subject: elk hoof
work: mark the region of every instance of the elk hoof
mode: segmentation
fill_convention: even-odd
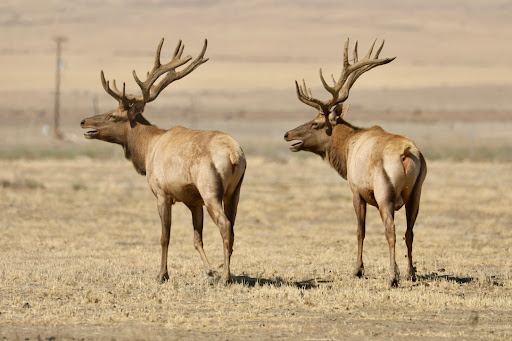
[[[398,280],[397,278],[393,278],[390,280],[390,284],[389,287],[392,288],[397,288],[398,286]]]
[[[221,276],[216,276],[212,277],[209,281],[210,285],[219,285],[226,286],[232,283],[232,279],[231,276],[227,277],[223,275]]]
[[[218,274],[215,270],[211,269],[207,269],[209,270],[206,270],[206,275],[209,277],[213,277],[218,276]]]
[[[222,275],[220,278],[219,283],[226,286],[227,285],[231,284],[232,283],[232,279],[231,275]]]
[[[162,274],[160,274],[157,276],[157,280],[161,283],[163,283],[169,280],[169,276],[167,272],[166,272]]]
[[[416,271],[415,267],[411,267],[413,268],[409,268],[407,276],[407,279],[413,281],[411,282],[415,282],[417,280],[416,277]]]
[[[407,276],[407,279],[413,281],[411,282],[416,282],[417,278],[416,279],[416,275],[414,271],[411,272],[410,270]]]
[[[360,278],[364,275],[364,267],[362,266],[358,267],[357,266],[354,272],[354,276]]]

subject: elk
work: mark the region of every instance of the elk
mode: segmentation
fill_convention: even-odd
[[[141,95],[126,94],[124,83],[122,92],[118,89],[114,80],[111,87],[101,71],[101,80],[103,87],[108,94],[118,101],[118,107],[111,111],[84,119],[80,124],[83,129],[90,129],[83,135],[88,139],[94,139],[122,145],[125,157],[130,160],[138,173],[146,176],[150,188],[157,200],[157,205],[161,221],[161,265],[157,280],[164,281],[169,279],[167,264],[170,236],[172,205],[177,202],[182,202],[191,210],[194,233],[194,245],[200,256],[209,276],[214,276],[216,272],[212,269],[203,249],[203,204],[213,221],[218,226],[223,242],[224,259],[223,270],[220,280],[224,284],[231,282],[230,267],[230,260],[233,249],[235,220],[241,187],[246,167],[245,156],[238,142],[226,133],[212,130],[193,130],[180,126],[174,126],[167,130],[162,130],[151,124],[144,118],[143,113],[146,104],[154,100],[169,84],[186,76],[209,59],[203,58],[207,47],[206,39],[200,55],[189,63],[191,56],[182,57],[184,46],[180,40],[175,49],[171,61],[164,65],[160,64],[160,55],[164,39],[162,38],[156,51],[153,68],[142,82],[133,70],[133,76],[141,91]],[[180,66],[186,66],[178,71]]]
[[[365,235],[365,224],[367,203],[378,208],[385,230],[385,235],[389,245],[390,261],[390,286],[394,287],[398,285],[399,273],[395,258],[395,247],[396,237],[395,233],[394,212],[405,205],[407,225],[405,236],[408,253],[408,277],[413,281],[417,280],[412,260],[413,227],[418,214],[422,185],[427,173],[426,161],[414,141],[407,137],[389,133],[380,127],[362,128],[356,127],[343,119],[350,105],[342,106],[348,97],[351,87],[362,74],[376,67],[393,61],[396,57],[379,59],[379,55],[384,45],[384,41],[372,58],[372,54],[376,39],[365,56],[359,61],[356,41],[353,53],[353,64],[349,63],[348,51],[349,39],[344,44],[343,67],[340,77],[336,81],[333,75],[333,87],[326,82],[320,68],[320,78],[323,86],[333,97],[323,102],[313,96],[311,90],[307,88],[304,79],[302,86],[295,82],[298,99],[302,102],[317,109],[319,113],[315,119],[287,132],[284,136],[286,141],[297,141],[290,146],[291,152],[308,151],[323,157],[348,183],[353,194],[353,203],[358,222],[357,234],[358,246],[356,266],[354,276],[361,277],[364,273],[364,268],[362,254]]]

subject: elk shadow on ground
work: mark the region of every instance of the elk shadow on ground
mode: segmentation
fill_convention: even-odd
[[[452,275],[439,275],[436,271],[426,275],[419,275],[418,278],[419,281],[426,281],[428,282],[438,280],[443,280],[451,282],[454,282],[458,284],[466,284],[475,281],[482,281],[482,279],[480,278]],[[489,285],[494,286],[503,286],[503,283],[498,280],[496,275],[486,276],[485,280]]]
[[[471,282],[475,280],[475,278],[471,277],[460,276],[452,275],[440,275],[436,272],[432,272],[432,273],[424,275],[419,275],[417,276],[419,281],[425,281],[427,282],[439,280],[445,280],[450,282],[454,282],[460,284],[466,284]]]
[[[232,276],[232,282],[252,287],[270,285],[277,287],[286,286],[294,287],[300,289],[311,290],[309,289],[317,288],[320,281],[316,279],[310,279],[299,281],[288,281],[278,277],[271,279],[269,278],[253,277],[246,275],[239,276]]]

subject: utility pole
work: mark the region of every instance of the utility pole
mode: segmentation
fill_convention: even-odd
[[[54,38],[57,44],[57,48],[56,52],[57,56],[56,63],[56,88],[55,92],[54,115],[54,134],[57,139],[62,139],[62,134],[60,130],[60,85],[61,69],[63,69],[63,63],[61,59],[61,44],[67,40],[67,38],[63,36],[58,36]]]
[[[99,114],[98,96],[97,94],[94,94],[93,99],[93,106],[94,114],[97,115]]]

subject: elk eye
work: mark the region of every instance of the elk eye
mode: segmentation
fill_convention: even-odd
[[[318,127],[318,123],[317,122],[313,122],[311,125],[312,128],[317,128]]]
[[[114,115],[110,115],[108,118],[109,120],[114,121],[116,118],[116,116]]]

